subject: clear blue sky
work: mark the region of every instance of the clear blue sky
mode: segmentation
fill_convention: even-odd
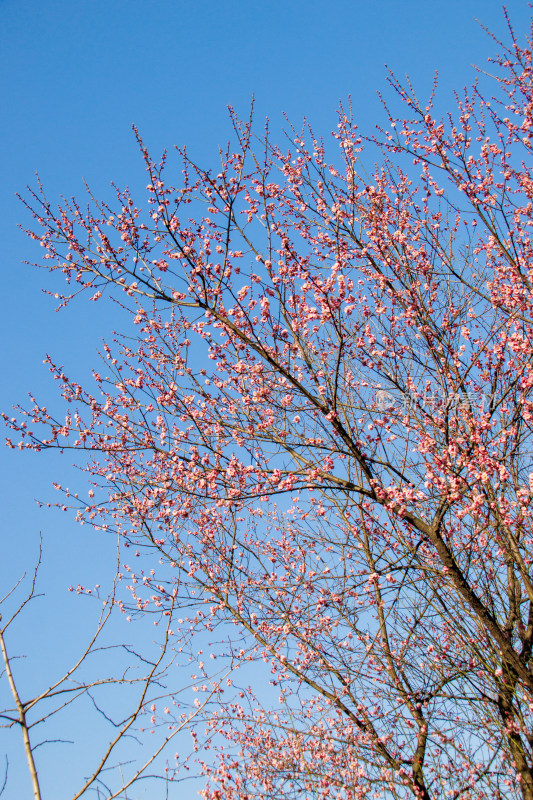
[[[82,195],[84,178],[97,196],[107,190],[110,180],[140,188],[147,182],[130,127],[135,122],[152,151],[186,144],[197,162],[213,164],[217,148],[230,137],[227,104],[246,116],[252,95],[256,97],[257,124],[268,114],[276,128],[283,125],[282,111],[297,124],[305,114],[317,132],[327,136],[334,127],[337,102],[351,94],[355,113],[365,131],[384,118],[375,91],[387,93],[385,63],[400,76],[408,73],[422,98],[427,96],[435,69],[440,70],[440,106],[449,104],[453,87],[460,89],[473,79],[472,63],[483,66],[495,47],[476,22],[476,17],[501,37],[506,35],[500,3],[493,0],[373,0],[333,0],[323,1],[177,0],[0,0],[1,213],[3,286],[1,319],[2,363],[0,410],[8,410],[30,390],[52,404],[56,389],[41,361],[48,352],[66,365],[67,373],[83,382],[94,362],[99,341],[114,327],[110,313],[80,305],[58,315],[40,288],[50,285],[48,274],[20,263],[37,259],[41,253],[16,227],[29,221],[16,196],[39,173],[50,197]],[[57,661],[68,656],[63,643],[82,633],[85,610],[66,590],[71,583],[95,583],[105,572],[106,550],[100,538],[78,528],[66,514],[38,510],[33,498],[55,499],[50,480],[84,487],[83,476],[75,476],[68,456],[19,454],[1,448],[2,542],[0,573],[2,589],[30,565],[37,548],[39,530],[43,532],[45,561],[41,587],[48,597],[29,614],[12,646],[29,654],[22,677],[27,688],[39,683],[42,664],[53,649]],[[67,798],[71,771],[65,770],[65,751],[51,747],[41,753],[45,784],[54,800]],[[7,798],[29,797],[29,784],[14,751]],[[508,5],[518,31],[523,30],[528,14],[527,2],[510,0]],[[192,789],[179,788],[175,797],[193,797]]]

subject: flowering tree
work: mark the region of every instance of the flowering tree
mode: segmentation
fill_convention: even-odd
[[[173,615],[173,608],[186,606],[188,632],[222,629],[231,663],[269,662],[279,703],[243,687],[207,717],[208,728],[224,746],[205,766],[208,799],[277,796],[463,798],[533,798],[533,508],[532,426],[533,415],[533,168],[533,75],[531,41],[522,47],[511,31],[512,43],[494,61],[493,98],[474,86],[444,119],[391,77],[405,112],[392,113],[378,137],[366,140],[343,108],[334,135],[340,154],[328,159],[323,143],[306,127],[281,148],[232,115],[236,141],[222,156],[219,173],[202,170],[183,156],[183,177],[177,188],[166,180],[165,160],[154,161],[138,138],[149,177],[147,206],[117,189],[115,206],[94,201],[87,213],[73,200],[55,209],[38,191],[30,204],[40,229],[29,234],[45,248],[45,266],[62,272],[73,290],[61,304],[89,291],[92,300],[114,299],[131,312],[137,333],[105,347],[106,369],[93,374],[99,390],[88,392],[49,360],[69,408],[65,419],[55,419],[37,401],[10,424],[21,436],[20,447],[78,449],[89,455],[95,494],[78,508],[78,519],[120,533],[124,546],[144,547],[144,581],[131,581],[130,613]],[[361,165],[378,144],[381,162],[369,176]]]

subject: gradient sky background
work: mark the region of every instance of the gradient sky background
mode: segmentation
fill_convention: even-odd
[[[41,360],[50,352],[81,384],[90,373],[100,341],[113,330],[114,320],[102,304],[80,304],[57,314],[52,301],[39,290],[51,286],[49,274],[21,263],[38,259],[41,251],[16,228],[30,220],[14,194],[35,183],[34,173],[38,171],[50,198],[83,194],[83,179],[88,182],[96,196],[107,194],[110,180],[142,190],[147,181],[130,126],[135,123],[153,153],[187,143],[191,157],[203,164],[216,164],[217,149],[232,135],[226,105],[246,116],[254,94],[258,127],[268,114],[274,130],[283,128],[283,111],[298,125],[306,114],[317,133],[327,137],[335,126],[337,102],[351,94],[355,113],[364,132],[384,118],[376,91],[387,93],[385,63],[399,76],[408,74],[422,99],[427,98],[435,69],[440,73],[439,106],[444,110],[452,101],[452,91],[472,82],[472,63],[483,67],[496,46],[476,22],[476,18],[500,37],[507,38],[500,2],[489,0],[375,0],[283,1],[144,0],[0,0],[1,214],[3,284],[1,317],[2,367],[0,411],[24,400],[29,389],[54,408],[55,386]],[[56,500],[51,480],[86,489],[84,478],[72,471],[70,456],[21,454],[2,448],[0,595],[34,562],[41,530],[44,538],[44,563],[40,585],[47,598],[32,607],[10,640],[14,651],[29,654],[25,662],[17,662],[23,691],[34,692],[45,674],[70,657],[73,643],[81,642],[90,614],[86,603],[66,592],[69,584],[93,584],[106,575],[106,558],[111,553],[100,537],[76,526],[68,515],[39,509],[33,498]],[[46,797],[63,800],[75,786],[76,765],[67,748],[51,746],[38,750]],[[31,796],[18,739],[13,749],[11,732],[0,736],[0,770],[4,746],[9,750],[10,778],[4,799]],[[528,15],[527,2],[511,0],[508,5],[517,32],[525,32]],[[172,798],[194,798],[193,785],[176,787]],[[145,797],[140,789],[127,797]]]

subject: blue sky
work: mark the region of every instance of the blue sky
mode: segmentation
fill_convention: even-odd
[[[173,0],[75,0],[0,0],[1,213],[3,285],[1,319],[2,354],[1,411],[21,402],[29,390],[52,405],[56,389],[41,361],[49,352],[82,382],[89,375],[99,343],[116,325],[109,310],[79,305],[59,314],[40,288],[51,286],[48,274],[21,263],[39,259],[40,251],[16,227],[30,222],[15,194],[34,182],[37,170],[50,198],[83,194],[84,179],[97,195],[107,193],[110,181],[139,188],[147,182],[130,127],[135,123],[152,152],[185,144],[196,161],[209,165],[231,134],[226,105],[246,116],[254,94],[258,126],[268,114],[275,130],[283,127],[283,111],[297,125],[305,114],[317,132],[327,137],[335,126],[337,102],[351,94],[360,127],[367,132],[384,117],[375,92],[387,92],[385,63],[400,76],[408,74],[422,98],[427,97],[436,68],[440,75],[439,106],[449,105],[452,91],[472,82],[472,64],[483,66],[496,47],[476,21],[476,17],[499,36],[506,36],[500,3],[489,0],[403,0],[328,0],[249,2],[245,0]],[[51,480],[84,487],[84,480],[71,469],[69,456],[18,454],[2,448],[2,529],[1,590],[32,564],[41,530],[45,541],[41,588],[47,597],[31,611],[13,638],[13,648],[28,655],[21,678],[28,691],[40,681],[44,661],[68,659],[70,652],[64,642],[81,638],[88,611],[65,590],[71,583],[94,583],[104,575],[111,552],[98,537],[78,528],[66,514],[38,509],[33,498],[55,500]],[[42,752],[42,768],[49,791],[64,768],[64,750],[51,748]],[[11,752],[11,781],[4,797],[28,796],[29,786],[15,749]],[[528,3],[512,0],[508,5],[517,30],[524,31]],[[72,762],[63,784],[66,798],[76,766]],[[174,796],[194,796],[193,790],[180,788]],[[63,798],[57,787],[48,797]]]

